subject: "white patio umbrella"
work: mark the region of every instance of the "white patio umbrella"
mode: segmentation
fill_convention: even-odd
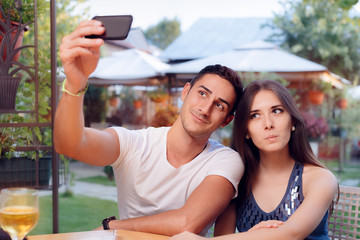
[[[172,67],[167,70],[167,73],[175,74],[178,79],[190,78],[204,67],[208,65],[219,64],[229,67],[236,71],[243,72],[274,72],[290,81],[298,81],[303,80],[310,81],[320,75],[318,74],[328,73],[328,69],[324,66],[287,52],[276,46],[270,43],[262,41],[258,41],[256,42],[240,46],[234,50],[202,59],[193,60],[188,62],[173,65]],[[325,76],[321,76],[327,81],[331,81],[340,82],[328,74]]]
[[[168,69],[169,65],[161,61],[160,59],[142,51],[135,49],[130,49],[114,52],[112,56],[101,58],[95,71],[90,75],[89,80],[90,84],[109,85],[113,85],[117,84],[122,85],[150,85],[150,80],[158,78],[163,78],[165,75],[165,70]]]
[[[260,41],[244,45],[234,50],[220,54],[205,58],[174,65],[168,72],[173,73],[189,73],[196,72],[202,69],[204,66],[218,63],[229,67],[236,71],[253,72],[292,72],[315,71],[325,71],[326,67],[291,54],[270,43]]]
[[[350,88],[348,91],[348,93],[352,98],[360,100],[360,86],[358,86],[356,87]]]

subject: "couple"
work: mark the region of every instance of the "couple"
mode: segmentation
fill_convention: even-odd
[[[105,31],[100,22],[93,20],[83,22],[71,33],[63,38],[60,48],[60,55],[67,78],[64,82],[62,89],[63,93],[55,117],[55,146],[58,152],[87,163],[100,166],[111,165],[114,170],[118,192],[119,220],[112,218],[104,218],[103,229],[124,229],[162,234],[171,236],[187,231],[173,238],[180,239],[201,238],[191,232],[204,236],[217,218],[215,234],[220,235],[234,232],[235,222],[245,232],[233,237],[239,239],[242,234],[246,238],[262,239],[274,235],[274,239],[281,239],[279,234],[285,238],[306,238],[319,224],[322,234],[325,228],[327,210],[337,189],[336,179],[331,173],[320,165],[311,152],[305,131],[303,121],[291,97],[284,87],[274,82],[257,82],[249,85],[242,94],[243,87],[237,74],[229,68],[219,65],[206,66],[191,82],[186,84],[181,95],[183,105],[179,116],[172,127],[152,128],[140,130],[129,130],[119,127],[111,128],[101,131],[84,127],[83,112],[83,96],[86,88],[88,77],[95,69],[100,55],[99,50],[104,41],[100,39],[88,39],[83,36],[94,34],[100,35]],[[280,207],[280,213],[276,218],[259,216],[249,221],[247,217],[248,212],[241,210],[242,206],[258,206],[259,213],[269,212],[278,207],[288,185],[295,177],[296,181],[290,185],[296,192],[291,194],[291,201],[288,207]],[[224,127],[233,120],[235,108],[237,110],[234,133],[234,145],[238,153],[210,139],[210,135],[219,127]],[[251,90],[253,86],[265,83],[271,88],[267,90],[258,89]],[[253,227],[251,231],[247,231],[249,227]]]

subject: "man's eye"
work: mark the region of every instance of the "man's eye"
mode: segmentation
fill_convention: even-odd
[[[203,91],[199,91],[199,94],[202,96],[206,96],[206,93]]]
[[[226,108],[220,103],[216,103],[216,105],[219,109],[223,110]]]

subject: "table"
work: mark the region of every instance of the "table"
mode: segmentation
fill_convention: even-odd
[[[166,240],[170,237],[166,236],[141,232],[122,230],[96,230],[94,231],[77,232],[67,233],[52,234],[44,235],[40,235],[28,236],[28,240]]]

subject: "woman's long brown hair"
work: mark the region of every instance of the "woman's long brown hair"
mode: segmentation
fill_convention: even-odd
[[[311,148],[306,131],[304,120],[293,98],[289,92],[281,83],[271,80],[258,80],[250,83],[245,89],[240,102],[238,105],[235,116],[232,140],[232,147],[237,151],[238,151],[244,162],[245,166],[245,172],[239,184],[239,194],[237,200],[238,204],[240,204],[244,201],[251,191],[252,183],[259,167],[259,150],[254,144],[251,139],[246,139],[247,129],[250,113],[250,109],[255,95],[262,90],[270,90],[277,96],[286,110],[291,116],[293,124],[296,130],[291,132],[291,136],[288,144],[290,156],[297,162],[303,165],[308,164],[324,168],[326,168],[315,156]],[[338,192],[338,196],[331,204],[329,208],[331,214],[334,206],[337,202],[339,197],[339,190]]]

